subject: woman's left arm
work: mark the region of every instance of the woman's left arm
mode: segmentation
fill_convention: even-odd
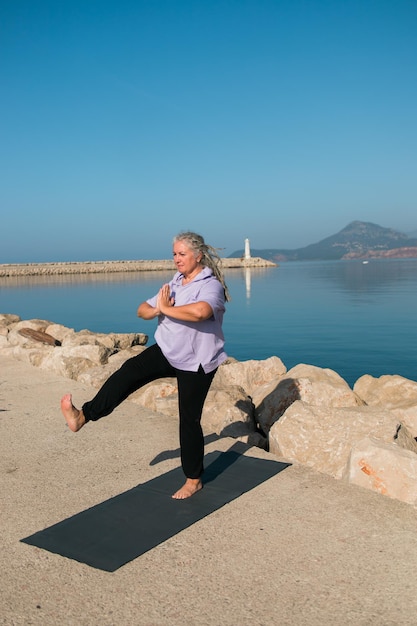
[[[174,306],[174,302],[170,296],[170,289],[169,285],[164,285],[160,290],[158,296],[158,302],[157,306],[162,314],[174,319],[182,321],[199,322],[209,319],[213,316],[213,309],[207,302],[202,301],[180,306]]]

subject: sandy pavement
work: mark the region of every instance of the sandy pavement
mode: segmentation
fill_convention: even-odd
[[[92,390],[82,385],[2,356],[0,362],[1,581],[0,590],[0,623],[9,625],[162,626],[237,625],[359,625],[393,626],[417,624],[417,511],[410,506],[300,467],[292,466],[111,574],[23,543],[19,540],[179,466],[177,420],[149,412],[127,401],[112,415],[73,434],[67,428],[59,410],[60,396],[71,390],[78,405],[92,396]],[[211,437],[206,452],[231,449],[235,441]],[[245,454],[261,458],[272,458],[261,450],[249,448]]]

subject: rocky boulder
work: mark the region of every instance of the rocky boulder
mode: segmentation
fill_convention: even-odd
[[[151,410],[175,417],[178,416],[178,388],[176,378],[168,377],[156,380],[144,386],[140,389],[136,391],[130,396],[130,400]]]
[[[372,490],[383,495],[417,506],[417,454],[409,450],[404,449],[394,443],[389,443],[369,437],[357,442],[352,449],[343,476],[346,481]]]
[[[385,406],[388,408],[398,408],[404,406],[417,405],[417,382],[410,380],[398,375],[386,375],[376,378],[369,375],[365,375],[357,380],[353,388],[354,392],[368,405],[377,406]]]
[[[221,389],[218,388],[210,389],[203,409],[202,422],[203,429],[208,433],[213,432],[219,435],[236,438],[242,436],[255,432],[254,412],[254,408],[251,400],[243,388],[237,385],[230,385]]]
[[[365,404],[352,390],[340,375],[332,370],[304,364],[299,364],[290,370],[284,375],[257,389],[252,397],[255,407],[255,417],[262,431],[267,434],[272,426],[295,401],[299,400],[306,404],[321,407],[351,407]]]
[[[412,437],[417,438],[417,382],[410,380],[398,375],[386,375],[376,378],[369,375],[364,375],[355,382],[354,390],[364,401],[367,405],[376,406],[382,406],[390,409],[404,426]]]
[[[280,359],[276,355],[261,361],[254,360],[227,362],[220,366],[213,380],[212,387],[223,388],[227,387],[231,385],[236,385],[244,389],[247,394],[252,397],[258,389],[279,378],[286,373],[287,369]]]
[[[21,321],[21,319],[18,315],[12,314],[0,314],[0,328],[5,328],[10,327],[17,323]]]
[[[117,370],[118,370],[125,361],[141,353],[147,347],[140,345],[136,345],[112,354],[108,358],[107,362],[103,365],[95,365],[83,371],[80,371],[77,377],[78,381],[97,389],[102,386],[107,379]]]
[[[401,422],[399,425],[396,438],[396,443],[401,447],[412,452],[417,453],[417,440],[415,434],[415,430],[410,428],[406,422]]]
[[[379,408],[362,406],[340,407],[310,405],[297,399],[286,411],[279,421],[275,422],[272,426],[269,433],[269,447],[271,452],[290,461],[306,465],[316,470],[340,479],[347,463],[352,447],[359,441],[366,437],[371,436],[384,442],[393,443],[398,429],[398,422],[394,415],[388,410]]]

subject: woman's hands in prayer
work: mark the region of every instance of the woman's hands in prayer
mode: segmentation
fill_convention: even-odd
[[[171,297],[170,288],[168,284],[164,284],[159,291],[158,295],[157,304],[157,309],[163,314],[167,314],[167,309],[173,307],[175,302],[173,297]]]
[[[206,301],[201,301],[180,306],[175,306],[175,300],[171,295],[169,285],[167,284],[162,286],[158,294],[157,305],[156,305],[162,315],[166,315],[174,319],[181,321],[198,322],[206,320],[213,316],[213,311],[210,305]]]
[[[166,311],[174,305],[174,299],[170,297],[170,292],[169,285],[165,283],[161,288],[158,294],[157,302],[155,307],[149,305],[146,301],[141,303],[138,308],[137,313],[138,317],[146,320],[150,320],[161,315],[162,314],[166,314]],[[161,310],[161,307],[164,308],[164,311]]]
[[[140,318],[149,320],[162,315],[166,315],[173,319],[189,322],[200,322],[208,319],[213,316],[213,311],[210,305],[206,301],[201,301],[180,306],[174,306],[175,302],[173,297],[171,297],[169,285],[167,284],[162,286],[158,294],[156,307],[150,306],[147,302],[143,302],[138,308],[137,314]]]

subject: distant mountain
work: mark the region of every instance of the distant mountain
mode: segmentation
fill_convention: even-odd
[[[252,249],[250,254],[254,257],[259,257],[276,262],[291,261],[295,260],[302,261],[351,259],[355,258],[404,257],[417,257],[417,237],[411,237],[398,231],[380,226],[369,222],[353,221],[339,232],[316,243],[297,249]],[[244,255],[244,250],[237,250],[229,257],[240,257]]]

